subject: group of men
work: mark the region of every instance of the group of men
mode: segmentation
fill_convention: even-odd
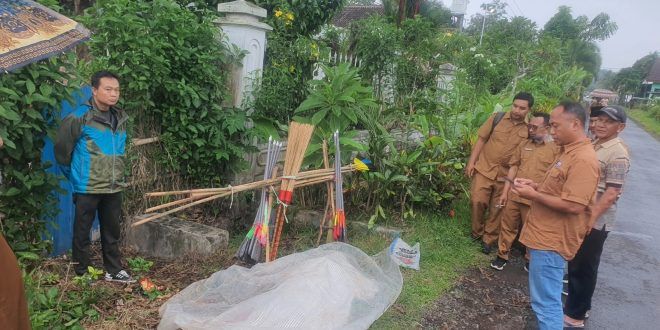
[[[489,255],[494,248],[498,254],[491,263],[492,268],[502,271],[509,259],[509,252],[516,238],[526,247],[525,269],[529,271],[529,286],[532,309],[536,313],[540,329],[582,328],[591,308],[591,301],[595,288],[599,263],[605,240],[615,220],[616,202],[621,194],[630,163],[628,149],[618,135],[625,127],[627,117],[624,109],[618,106],[593,106],[588,113],[578,102],[563,102],[556,106],[549,115],[541,112],[530,113],[535,100],[530,93],[521,92],[514,97],[511,111],[494,113],[480,128],[465,171],[471,179],[472,238],[481,241],[483,252]],[[563,281],[568,281],[566,304],[562,306]],[[589,131],[584,130],[589,115]]]

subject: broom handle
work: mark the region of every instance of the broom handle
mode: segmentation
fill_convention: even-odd
[[[221,193],[216,195],[204,198],[195,202],[178,207],[159,214],[154,215],[131,224],[131,228],[154,220],[162,217],[179,211],[193,206],[207,202],[213,200],[229,195],[229,193]]]
[[[283,206],[281,205],[280,204],[277,211],[276,220],[272,247],[270,259],[271,261],[276,259],[279,245],[280,241],[281,233],[283,226],[283,216],[282,218]]]
[[[265,253],[265,261],[268,262],[271,260],[270,253],[270,229],[269,229],[265,231],[266,238]],[[273,193],[269,193],[268,204],[268,208],[269,212],[273,212],[272,211],[273,197]],[[273,170],[273,177],[277,176],[278,167],[274,165]],[[268,219],[266,219],[266,223],[270,221],[270,217],[271,213],[268,214]]]
[[[329,220],[328,219],[328,212],[332,211],[334,215],[334,206],[332,203],[332,199],[331,197],[333,193],[332,185],[329,181],[327,184],[326,182],[327,193],[327,197],[324,215],[320,222],[319,229],[319,234],[317,238],[317,242],[316,245],[319,246],[320,245],[320,241],[322,237],[323,232],[323,228]],[[329,169],[329,157],[327,139],[323,139],[322,145],[324,169]]]
[[[172,195],[179,195],[203,193],[219,193],[231,191],[233,187],[224,187],[222,188],[211,188],[197,189],[173,191],[167,191],[146,193],[144,197],[158,197]],[[266,186],[274,185],[278,183],[282,180],[282,177],[277,177],[272,179],[256,181],[255,182],[234,186],[233,188],[235,192],[240,189],[247,190],[257,189]],[[315,170],[300,172],[296,175],[296,180],[298,181],[334,174],[334,170],[330,169],[319,169]],[[341,168],[342,172],[351,172],[355,170],[354,165],[348,165]]]

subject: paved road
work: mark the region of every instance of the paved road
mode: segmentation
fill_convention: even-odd
[[[626,182],[625,191],[619,202],[616,226],[607,239],[601,261],[597,287],[592,303],[591,317],[587,325],[589,329],[660,329],[660,143],[634,123],[630,121],[622,136],[630,148],[632,160],[632,166]]]

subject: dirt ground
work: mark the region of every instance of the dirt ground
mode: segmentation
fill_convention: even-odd
[[[523,267],[524,263],[519,253],[515,250],[512,257],[502,272],[491,269],[488,261],[476,268],[471,269],[464,274],[453,288],[439,299],[434,304],[425,314],[422,321],[422,327],[426,329],[536,329],[536,321],[529,302],[527,279],[527,273]],[[494,253],[490,256],[494,259]]]

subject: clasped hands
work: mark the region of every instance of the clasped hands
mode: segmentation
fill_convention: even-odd
[[[537,190],[538,184],[529,179],[523,178],[516,178],[511,188],[512,192],[518,195],[523,198],[528,198],[526,199],[534,200],[536,195],[538,194]]]

